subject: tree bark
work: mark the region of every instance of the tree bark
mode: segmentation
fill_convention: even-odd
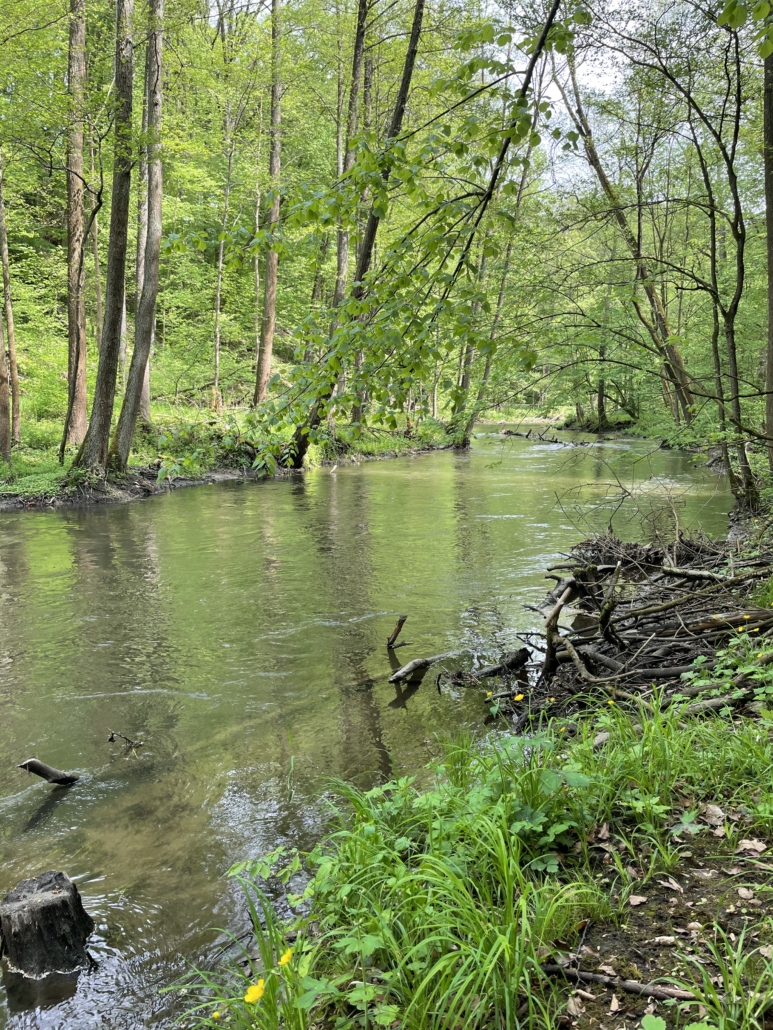
[[[279,181],[281,170],[281,63],[282,49],[281,26],[281,0],[272,0],[271,11],[272,37],[271,66],[271,95],[269,173],[272,193],[272,201],[267,218],[268,233],[273,233],[279,221],[280,207]],[[278,275],[278,252],[272,244],[266,255],[264,278],[264,300],[259,354],[256,373],[256,382],[253,400],[255,406],[265,401],[270,377],[276,321],[276,299]]]
[[[5,342],[5,337],[2,314],[0,314],[0,459],[10,463],[12,441],[11,436],[11,420],[10,383]]]
[[[768,314],[766,380],[766,429],[769,466],[773,471],[773,54],[764,59],[764,181],[766,209],[767,257],[767,310]]]
[[[87,352],[84,287],[85,273],[84,252],[84,136],[83,125],[84,93],[86,78],[86,0],[70,0],[69,50],[68,59],[68,88],[70,99],[69,126],[67,150],[67,249],[68,271],[68,389],[71,394],[67,441],[79,445],[84,439],[87,428],[87,397],[86,368]]]
[[[11,289],[10,270],[3,188],[4,182],[4,170],[2,156],[0,154],[0,260],[2,264],[2,272],[8,355],[8,369],[10,378],[11,398],[11,420],[12,442],[17,445],[20,441],[20,396],[15,338],[15,328]]]
[[[93,211],[98,202],[96,197],[92,199],[92,227],[91,231],[94,272],[95,310],[95,335],[98,357],[101,353],[103,314],[102,289],[99,246],[98,223],[98,215]],[[94,178],[94,164],[93,143],[90,139],[90,155],[91,177]]]
[[[162,224],[163,171],[161,147],[164,0],[150,0],[151,31],[149,35],[146,66],[147,100],[147,216],[145,245],[141,262],[143,277],[135,319],[135,341],[121,413],[111,447],[111,460],[120,472],[127,468],[138,413],[141,408],[149,356],[153,339],[159,283],[159,271]]]
[[[125,297],[125,280],[130,202],[131,198],[133,50],[132,30],[134,0],[116,0],[116,38],[114,104],[114,163],[109,245],[108,250],[103,337],[90,423],[86,436],[74,462],[74,467],[106,469],[121,344],[121,326]]]
[[[405,58],[402,76],[387,136],[387,141],[394,141],[400,134],[415,64],[423,20],[425,0],[415,0],[411,32]],[[351,293],[353,300],[361,300],[365,291],[365,278],[370,268],[381,217],[372,204],[360,247],[354,281]],[[315,401],[305,424],[295,427],[290,463],[293,468],[301,468],[309,445],[309,433],[318,426],[322,415],[322,408],[332,392],[332,385],[328,393]],[[384,183],[388,181],[391,167],[387,163],[382,172]]]
[[[148,230],[148,124],[150,47],[149,45],[146,54],[143,97],[142,122],[140,152],[138,167],[137,239],[135,269],[135,337],[136,335],[136,322],[143,290],[145,258]],[[145,366],[139,410],[139,415],[146,424],[150,422],[149,371],[149,358]]]

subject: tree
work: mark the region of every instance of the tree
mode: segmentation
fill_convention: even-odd
[[[11,286],[10,265],[4,195],[4,166],[2,153],[0,153],[0,262],[2,269],[3,292],[8,352],[8,369],[10,376],[12,441],[17,445],[20,440],[20,391],[17,362],[15,325]]]
[[[135,342],[120,417],[110,448],[111,464],[122,473],[127,467],[138,414],[141,407],[151,346],[153,338],[159,282],[159,270],[162,224],[163,173],[161,145],[164,0],[151,0],[150,7],[151,28],[148,39],[146,63],[147,103],[147,226],[145,236],[142,289],[138,302],[135,323]]]
[[[272,0],[271,13],[271,94],[269,172],[271,184],[272,200],[267,219],[267,230],[270,236],[276,229],[279,221],[280,207],[281,137],[281,95],[282,91],[281,74],[282,41],[281,34],[281,0]],[[254,398],[253,402],[256,406],[265,399],[270,378],[276,320],[276,301],[279,254],[272,239],[267,252],[264,275],[264,300]]]
[[[116,0],[115,17],[116,34],[114,122],[113,126],[114,154],[112,199],[105,294],[105,315],[91,418],[86,436],[73,463],[74,468],[106,469],[121,344],[122,315],[124,308],[132,159],[133,59],[132,27],[134,8],[134,0]]]
[[[68,340],[68,387],[72,396],[69,402],[71,410],[67,434],[69,443],[79,444],[83,441],[87,428],[86,360],[87,356],[84,284],[85,275],[84,152],[83,112],[86,75],[86,0],[70,0],[68,76],[68,90],[70,101],[66,178],[67,182]]]

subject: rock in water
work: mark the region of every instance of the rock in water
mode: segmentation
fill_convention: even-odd
[[[85,945],[94,928],[94,922],[84,909],[79,892],[75,884],[62,872],[49,871],[34,879],[22,880],[0,903],[0,956],[5,956],[10,969],[38,979],[54,972],[72,972],[88,967],[90,960]]]

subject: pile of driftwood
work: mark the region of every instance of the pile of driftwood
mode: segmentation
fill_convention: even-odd
[[[773,634],[773,607],[764,607],[751,600],[762,579],[773,577],[773,551],[763,546],[740,554],[737,543],[681,538],[670,547],[623,542],[611,536],[600,536],[576,545],[564,563],[547,571],[558,584],[538,610],[544,620],[544,630],[524,635],[538,656],[530,665],[535,694],[541,690],[570,697],[599,692],[612,699],[648,703],[657,690],[658,705],[668,705],[673,698],[692,698],[720,690],[720,694],[691,703],[687,712],[742,704],[752,696],[756,670],[773,661],[773,656],[754,657],[745,665],[753,670],[729,680],[702,676],[697,683],[684,680],[698,657],[705,672],[716,666],[716,654],[731,637],[743,634],[755,640]]]

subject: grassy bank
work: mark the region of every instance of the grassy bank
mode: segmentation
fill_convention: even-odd
[[[268,442],[268,438],[251,424],[248,410],[217,417],[213,413],[193,408],[165,408],[153,412],[153,428],[138,427],[126,485],[131,491],[135,474],[144,469],[143,489],[146,493],[152,483],[170,483],[176,479],[195,480],[221,470],[253,470],[256,475],[274,472],[257,457]],[[42,420],[25,425],[21,445],[12,452],[10,464],[0,460],[0,503],[16,498],[26,502],[66,501],[83,494],[95,486],[87,477],[73,477],[69,470],[75,451],[69,447],[62,465],[58,455],[60,427],[59,422]],[[404,423],[394,431],[369,429],[356,434],[346,425],[332,426],[309,450],[306,461],[308,468],[319,464],[395,456],[451,445],[452,441],[439,421],[426,419],[411,428]],[[289,443],[289,439],[270,442]]]
[[[680,704],[660,713],[656,704],[624,711],[618,704],[591,699],[585,717],[566,722],[557,711],[531,736],[462,737],[446,744],[422,783],[407,778],[364,793],[344,784],[335,787],[331,832],[310,855],[277,854],[234,869],[252,902],[259,949],[235,949],[232,965],[192,980],[200,1006],[187,1017],[188,1025],[248,1028],[311,1027],[487,1028],[583,1026],[638,1027],[649,1030],[696,1025],[731,1030],[764,1027],[764,1012],[773,1002],[773,922],[767,914],[773,883],[767,845],[773,838],[773,688],[773,674],[760,674],[752,716],[740,717],[727,708],[708,718],[688,716]],[[261,879],[281,877],[298,917],[280,921],[261,891]],[[692,997],[656,999],[621,985],[622,980],[686,992]],[[749,656],[735,646],[725,655],[722,692]],[[593,743],[600,730],[610,734],[603,747]],[[760,655],[773,647],[757,639]]]

